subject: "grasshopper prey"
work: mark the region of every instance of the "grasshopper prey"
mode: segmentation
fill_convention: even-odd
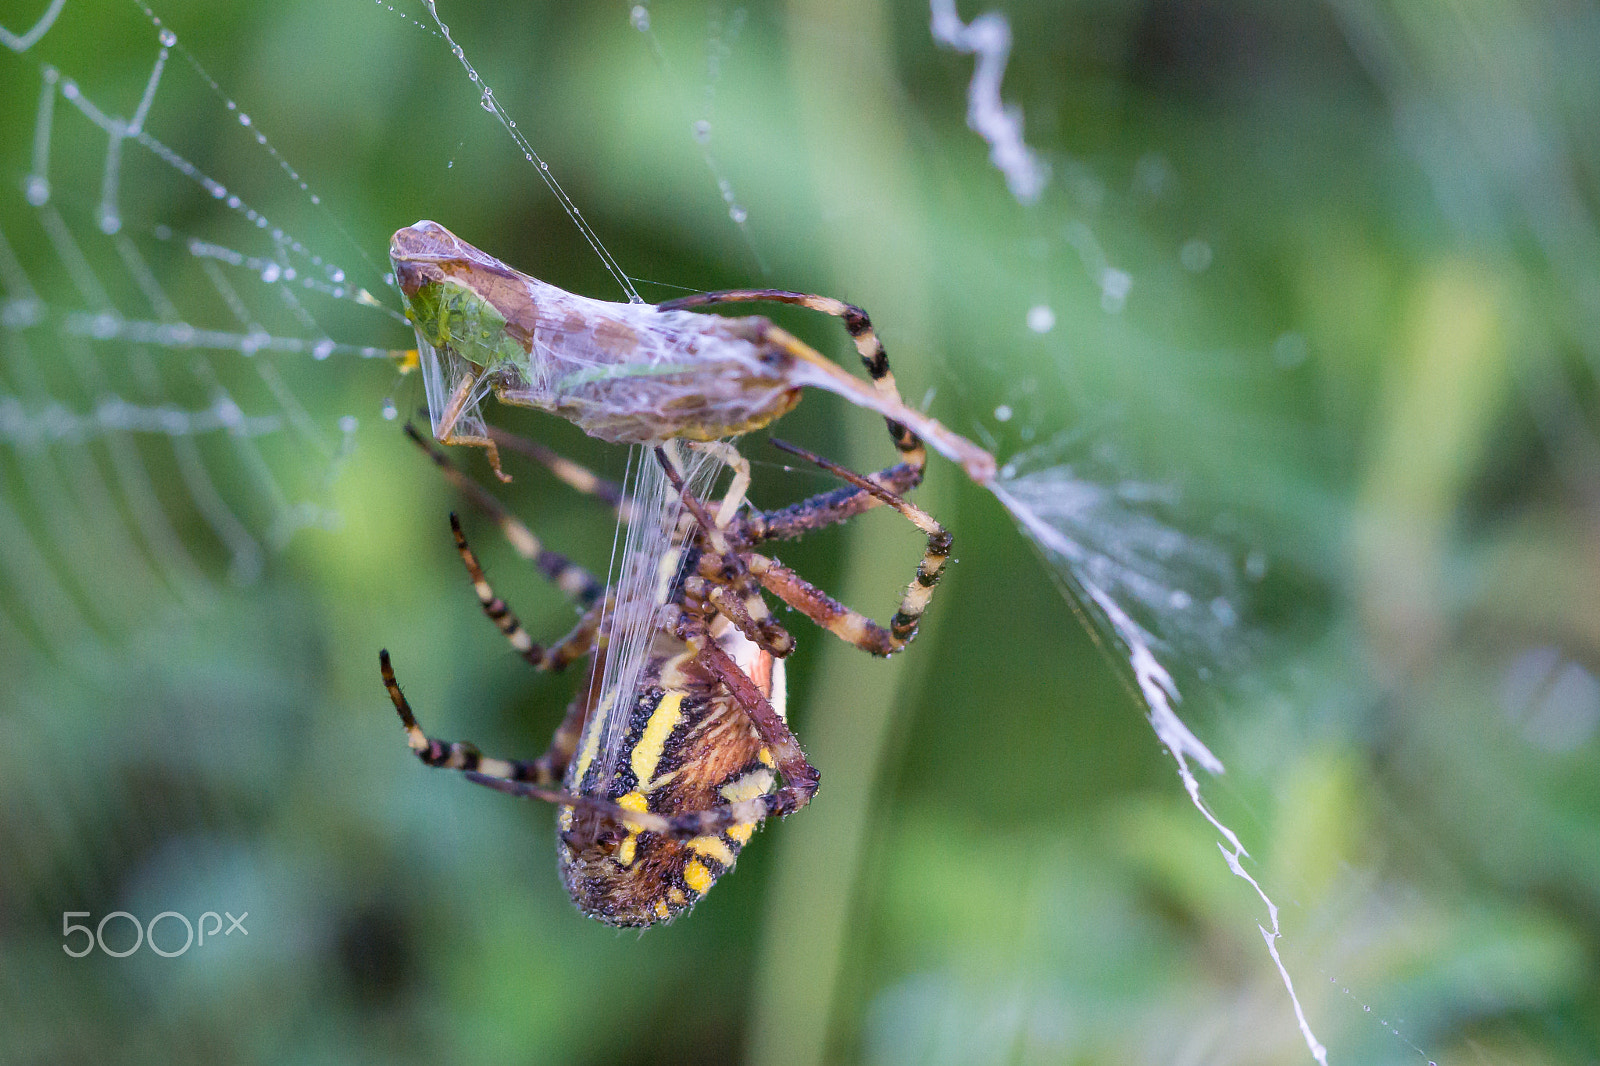
[[[611,442],[656,445],[670,439],[713,441],[763,427],[792,409],[806,386],[829,390],[900,425],[903,442],[921,437],[983,485],[996,476],[993,456],[901,400],[868,317],[860,309],[829,298],[772,290],[743,290],[697,295],[656,305],[607,302],[578,296],[514,270],[432,222],[423,220],[394,234],[389,255],[416,334],[434,436],[442,443],[484,446],[499,474],[498,454],[479,406],[491,392],[501,402],[556,412],[593,436]],[[869,386],[763,317],[730,318],[692,313],[689,309],[722,302],[789,302],[843,318],[874,381]]]

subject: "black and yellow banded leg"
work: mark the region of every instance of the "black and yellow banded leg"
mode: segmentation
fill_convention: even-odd
[[[524,456],[546,467],[558,479],[580,493],[597,498],[612,508],[619,521],[626,523],[632,518],[631,503],[619,483],[602,478],[580,464],[566,458],[540,442],[492,426],[488,428],[489,439],[503,450]]]
[[[604,595],[605,587],[598,579],[560,553],[548,550],[536,536],[495,498],[470,478],[460,472],[443,453],[408,423],[404,431],[434,462],[449,480],[478,507],[496,521],[505,537],[519,555],[531,562],[581,609],[586,610],[598,603]]]
[[[409,708],[401,710],[413,748],[429,765],[446,765],[463,771],[472,782],[509,794],[570,806],[633,829],[684,839],[718,834],[741,824],[758,822],[770,816],[784,816],[805,806],[817,791],[820,775],[806,758],[791,730],[768,700],[718,644],[702,635],[695,643],[702,662],[722,680],[745,712],[771,754],[784,782],[776,791],[733,803],[671,815],[642,812],[606,800],[555,790],[535,781],[523,780],[505,770],[520,765],[485,759],[467,745],[450,745],[427,738],[408,716]],[[404,708],[404,697],[398,694],[398,686],[389,687],[397,708]],[[475,758],[476,768],[467,767]]]
[[[546,648],[534,642],[505,601],[494,592],[477,558],[468,544],[457,514],[451,513],[450,523],[458,552],[467,570],[484,613],[519,654],[531,665],[540,670],[559,671],[569,663],[593,651],[600,613],[600,604],[591,607],[577,627],[558,643]]]
[[[664,449],[657,447],[653,452],[684,504],[702,530],[711,549],[701,552],[696,579],[686,583],[686,589],[698,588],[744,635],[759,647],[780,658],[789,655],[794,649],[794,639],[772,616],[742,558],[733,548],[722,525],[707,512],[703,503],[690,493],[673,461]],[[744,480],[748,482],[748,464],[741,459]]]
[[[746,502],[752,475],[750,463],[732,444],[726,441],[684,442],[691,449],[715,456],[727,465],[734,473],[715,514],[715,528],[720,531],[728,528]]]
[[[677,310],[740,302],[770,302],[794,305],[842,319],[875,388],[882,395],[902,403],[884,347],[878,338],[867,313],[861,308],[830,297],[773,289],[745,289],[695,294],[658,304],[658,310]],[[919,471],[925,466],[926,451],[921,439],[906,426],[892,419],[885,418],[889,433],[904,462]]]
[[[609,595],[584,613],[572,630],[558,641],[545,649],[547,669],[553,672],[562,670],[572,662],[590,655],[603,645],[603,639],[600,633],[601,624],[610,612],[612,600]]]
[[[948,562],[953,540],[947,530],[923,510],[856,473],[812,453],[775,439],[774,446],[813,462],[898,511],[927,536],[926,549],[915,574],[887,628],[842,605],[781,564],[753,552],[745,555],[745,564],[762,586],[833,634],[876,655],[887,655],[905,646],[912,638]]]
[[[380,652],[380,668],[385,687],[407,733],[408,745],[423,763],[432,767],[457,770],[473,783],[519,797],[538,799],[589,813],[638,831],[651,831],[682,839],[718,832],[741,823],[758,821],[770,814],[786,814],[804,805],[815,792],[818,774],[810,767],[778,714],[747,678],[743,680],[765,711],[758,707],[751,719],[777,723],[780,733],[757,727],[785,776],[786,786],[775,793],[698,812],[669,816],[634,810],[608,800],[576,794],[555,787],[566,767],[547,757],[529,762],[486,757],[472,744],[432,739],[422,730],[395,677],[387,650]],[[582,726],[581,713],[574,729],[570,730],[574,744]],[[727,665],[743,678],[736,665],[724,655]],[[567,731],[573,714],[558,733]]]
[[[744,540],[751,545],[771,540],[795,539],[816,530],[840,523],[881,505],[885,502],[868,490],[849,486],[821,493],[791,505],[770,511],[748,513],[743,524]],[[867,479],[898,498],[921,484],[923,471],[902,463],[867,475]]]
[[[388,651],[380,650],[380,671],[386,689],[407,733],[408,745],[423,763],[432,767],[450,769],[548,788],[559,782],[581,727],[581,711],[564,759],[559,750],[559,739],[570,723],[564,721],[550,752],[533,761],[509,760],[485,757],[475,745],[462,742],[447,742],[428,737],[419,726],[414,714],[395,677]]]

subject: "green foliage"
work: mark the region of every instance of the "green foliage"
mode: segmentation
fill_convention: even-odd
[[[990,434],[1002,462],[1065,433],[1060,460],[1124,488],[1173,487],[1182,535],[1219,541],[1246,578],[1221,638],[1166,645],[1189,723],[1229,768],[1202,790],[1251,853],[1243,865],[1282,909],[1278,951],[1333,1063],[1590,1062],[1600,1055],[1600,642],[1596,416],[1600,22],[1573,5],[1010,0],[1014,49],[1002,90],[1054,172],[1040,205],[1018,206],[964,118],[972,60],[934,47],[925,4],[653,2],[645,37],[622,5],[441,1],[452,33],[646,299],[756,283],[840,296],[870,309],[906,395],[964,434]],[[325,500],[340,524],[296,532],[250,587],[228,584],[228,547],[184,499],[182,457],[141,444],[157,500],[204,578],[154,581],[128,505],[88,506],[115,461],[93,448],[0,446],[0,538],[41,544],[38,560],[0,548],[0,1037],[4,1062],[436,1062],[1304,1063],[1311,1058],[1261,934],[1266,907],[1228,868],[1123,681],[996,502],[938,460],[919,500],[955,533],[957,560],[916,645],[876,662],[793,619],[792,722],[824,777],[812,808],[759,832],[733,873],[685,920],[635,939],[579,918],[555,878],[551,813],[423,768],[409,755],[377,675],[383,645],[426,726],[504,756],[540,753],[577,681],[531,675],[482,619],[448,537],[446,512],[458,507],[492,577],[535,636],[558,636],[573,616],[378,414],[391,366],[282,356],[272,363],[318,421],[354,411],[363,425]],[[444,43],[379,3],[170,1],[157,11],[324,200],[317,209],[175,56],[149,118],[149,132],[338,262],[380,264],[392,230],[431,217],[508,263],[578,294],[621,298],[601,262],[491,117]],[[32,51],[0,58],[0,188],[27,175],[41,62],[54,63],[103,108],[132,113],[157,47],[137,8],[73,1]],[[886,618],[915,562],[918,538],[889,515],[784,547],[782,560],[851,604]],[[250,911],[249,929],[176,958],[62,954],[61,913]],[[550,545],[604,573],[611,516],[538,471],[514,467],[504,497]],[[120,204],[129,232],[210,233],[221,209],[162,163],[129,146]],[[833,397],[811,397],[779,433],[861,469],[889,461],[881,424]],[[94,401],[66,343],[7,327],[0,394]],[[92,232],[106,138],[59,117],[52,197],[76,232]],[[278,409],[247,358],[156,350],[167,400],[203,406],[211,378]],[[49,305],[85,306],[20,193],[3,194],[0,224]],[[832,485],[749,440],[759,505],[778,506]],[[616,477],[623,457],[545,416],[506,411],[507,424]],[[218,302],[192,258],[175,248],[152,264],[185,319]],[[405,325],[332,308],[321,322],[341,342],[408,347]],[[300,459],[286,430],[260,446],[299,500],[328,467]],[[257,470],[221,437],[200,441],[225,489],[250,484]],[[835,323],[773,316],[852,365]],[[709,157],[749,217],[736,226],[692,129],[710,120]],[[1108,296],[1106,266],[1132,278],[1121,302]],[[1053,330],[1028,328],[1036,304],[1053,309]]]

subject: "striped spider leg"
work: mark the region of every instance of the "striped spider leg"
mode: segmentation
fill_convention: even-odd
[[[691,659],[713,674],[747,716],[764,745],[760,761],[781,771],[785,784],[775,792],[674,818],[667,833],[701,833],[802,808],[814,794],[820,774],[806,759],[782,714],[770,701],[773,691],[759,689],[745,665],[725,649],[740,636],[758,651],[756,675],[774,668],[794,645],[791,637],[773,620],[751,584],[753,579],[829,631],[875,655],[887,655],[909,643],[945,567],[952,539],[932,517],[869,479],[787,443],[773,441],[781,449],[811,461],[852,484],[857,492],[897,509],[927,535],[928,545],[894,619],[887,628],[839,603],[775,561],[747,548],[773,536],[789,536],[849,519],[862,508],[857,495],[823,494],[777,515],[757,514],[743,521],[732,519],[749,467],[735,452],[729,461],[739,472],[715,519],[689,491],[670,459],[659,449],[655,455],[699,530],[690,560],[694,574],[680,578],[668,627],[690,649]],[[495,787],[514,794],[540,795],[509,781]],[[700,449],[727,449],[728,445],[713,443]]]
[[[643,662],[636,685],[608,690],[603,678],[615,661],[615,594],[596,593],[592,579],[572,577],[574,568],[538,545],[534,536],[425,444],[436,463],[494,514],[508,538],[548,576],[591,607],[573,637],[548,650],[535,650],[457,532],[457,544],[485,611],[525,658],[543,668],[553,668],[573,654],[592,653],[591,671],[545,756],[530,762],[486,758],[472,745],[435,740],[423,733],[384,653],[379,656],[383,679],[414,752],[428,765],[461,770],[474,782],[561,806],[558,848],[563,878],[580,910],[610,924],[639,927],[669,918],[692,905],[728,867],[763,817],[793,810],[792,791],[771,794],[781,769],[786,781],[803,779],[808,767],[783,719],[783,665],[743,637],[705,599],[686,592],[683,580],[673,580],[639,655]],[[732,521],[741,504],[749,469],[740,461],[718,514]],[[691,570],[699,534],[690,520],[676,550]],[[680,572],[679,560],[667,560],[664,573]]]
[[[559,672],[572,662],[593,654],[601,640],[601,623],[607,603],[605,587],[595,577],[560,554],[546,549],[536,536],[478,484],[461,473],[432,443],[426,440],[408,422],[404,431],[460,491],[495,521],[518,555],[530,562],[583,612],[577,624],[567,635],[548,647],[535,644],[506,602],[494,592],[454,513],[449,518],[455,544],[484,612],[520,656],[537,670]],[[551,788],[558,783],[576,745],[587,708],[575,699],[554,735],[548,751],[532,762],[485,760],[471,744],[440,745],[424,736],[399,691],[386,648],[379,653],[383,679],[407,730],[409,744],[422,761],[430,765],[487,773]],[[587,491],[622,511],[626,506],[616,486],[589,475],[592,482]]]
[[[480,410],[485,399],[554,412],[593,436],[611,442],[655,446],[666,440],[708,441],[732,437],[766,426],[794,407],[808,387],[830,391],[901,426],[909,461],[920,464],[922,440],[962,466],[975,481],[988,485],[997,474],[994,457],[900,398],[867,315],[858,308],[830,298],[781,290],[740,290],[696,295],[655,305],[616,303],[581,297],[517,271],[428,220],[395,232],[389,253],[408,318],[414,328],[434,436],[443,442],[485,446],[498,475],[498,446]],[[704,306],[762,301],[795,304],[843,319],[874,381],[869,385],[765,318],[695,314]]]
[[[545,755],[531,762],[484,758],[473,746],[433,740],[421,730],[383,655],[383,679],[415,752],[426,764],[461,770],[477,784],[561,805],[559,853],[564,881],[580,910],[610,924],[640,926],[670,918],[693,905],[727,868],[763,818],[797,811],[814,796],[819,778],[784,720],[783,658],[794,641],[769,614],[757,588],[767,589],[837,635],[875,654],[887,654],[909,642],[949,553],[949,537],[937,523],[897,494],[920,481],[925,453],[914,434],[886,418],[903,462],[865,478],[787,444],[778,446],[821,465],[850,485],[771,513],[744,509],[750,466],[731,446],[714,442],[690,447],[733,468],[734,478],[712,516],[662,449],[656,460],[683,506],[671,563],[650,565],[675,574],[643,649],[639,680],[624,692],[607,693],[597,683],[618,656],[609,642],[617,597],[551,551],[425,441],[416,438],[453,480],[491,513],[515,547],[589,610],[573,635],[549,650],[536,649],[489,585],[455,522],[457,545],[486,613],[529,661],[547,670],[592,652],[591,674]],[[792,538],[887,503],[928,534],[928,549],[893,621],[887,628],[841,605],[775,561],[751,550],[764,541]],[[571,484],[602,497],[632,518],[634,506],[575,466],[565,472],[536,445],[532,453]],[[878,347],[876,362],[887,377],[887,363]]]

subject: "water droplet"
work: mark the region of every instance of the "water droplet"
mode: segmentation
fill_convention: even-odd
[[[737,224],[742,225],[747,221],[748,215],[747,211],[741,206],[735,204],[729,208],[729,217]]]
[[[543,171],[548,172],[550,168],[548,162],[541,160],[539,163],[539,168]]]
[[[630,22],[634,29],[641,32],[647,32],[650,28],[650,17],[648,9],[642,3],[632,6],[630,13]]]
[[[334,269],[330,275],[330,279],[336,283],[341,283],[346,280],[346,276],[342,269]]]
[[[385,420],[392,421],[397,418],[398,411],[395,402],[391,397],[384,400],[382,407],[382,415]]]
[[[1181,247],[1179,254],[1180,262],[1185,269],[1193,273],[1199,273],[1205,271],[1211,264],[1213,260],[1213,250],[1207,241],[1196,238],[1188,241]]]
[[[692,126],[692,134],[695,140],[702,145],[709,144],[712,132],[712,126],[709,120],[702,119],[694,122]]]
[[[1268,559],[1266,553],[1260,549],[1252,549],[1246,556],[1244,568],[1247,578],[1253,581],[1259,581],[1265,576],[1268,568]]]
[[[242,200],[236,195],[227,198],[227,206],[232,209],[239,209],[242,205]]]
[[[10,329],[20,329],[35,324],[38,319],[39,308],[36,301],[11,300],[0,303],[0,324]]]
[[[1223,597],[1219,596],[1212,600],[1210,607],[1213,618],[1220,624],[1230,628],[1238,623],[1238,611]]]
[[[495,104],[492,96],[489,92],[485,91],[480,98],[480,105],[485,111],[493,113],[495,109]]]
[[[994,416],[997,421],[1002,422],[1007,422],[1013,417],[1014,411],[1009,405],[1001,404],[994,409]]]
[[[1039,304],[1030,308],[1026,315],[1026,325],[1032,331],[1039,334],[1049,333],[1053,328],[1056,322],[1056,317],[1052,308],[1047,305]]]
[[[247,127],[251,125],[251,119],[249,115],[241,112],[238,116],[238,120],[241,125]]]
[[[1112,314],[1120,313],[1124,307],[1133,282],[1131,275],[1125,271],[1107,266],[1101,275],[1101,305],[1103,310]]]
[[[48,180],[38,175],[32,175],[27,180],[25,186],[25,195],[29,204],[35,206],[41,206],[50,200],[50,186]]]
[[[310,198],[310,202],[314,205],[320,205],[320,197],[314,194]]]
[[[175,46],[177,42],[177,36],[169,29],[164,28],[159,31],[158,38],[160,43],[163,47],[170,48]]]
[[[314,359],[319,361],[327,359],[333,352],[335,347],[335,342],[330,338],[324,338],[317,341],[313,347],[311,353]]]
[[[358,419],[352,415],[345,415],[340,418],[338,424],[341,432],[347,435],[351,435],[355,433],[359,426]]]
[[[1165,156],[1157,152],[1152,152],[1140,158],[1136,163],[1132,185],[1135,191],[1141,191],[1156,199],[1162,198],[1172,191],[1177,179],[1172,166]]]
[[[98,219],[99,228],[104,234],[111,235],[115,234],[121,229],[121,221],[119,216],[115,211],[108,208],[103,208]]]

